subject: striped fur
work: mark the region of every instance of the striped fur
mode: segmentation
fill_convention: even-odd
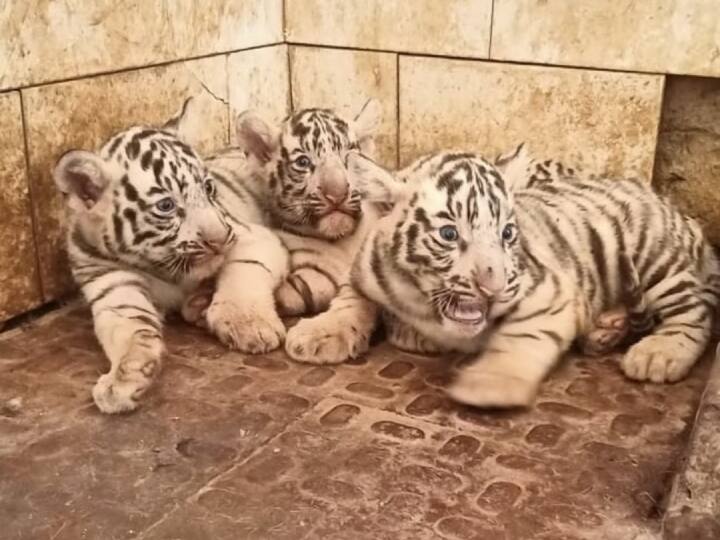
[[[589,334],[598,315],[627,300],[626,275],[635,272],[640,291],[632,303],[651,315],[656,326],[625,353],[621,368],[630,379],[670,382],[684,377],[708,344],[717,295],[719,264],[698,225],[653,193],[647,185],[635,180],[583,180],[542,182],[511,192],[497,168],[474,154],[440,153],[410,167],[404,174],[407,186],[399,192],[393,176],[359,156],[369,186],[390,185],[397,203],[391,214],[381,219],[366,240],[353,268],[353,283],[361,292],[384,308],[405,328],[403,335],[416,332],[440,350],[457,350],[479,354],[476,360],[462,369],[448,392],[457,400],[479,406],[530,405],[543,379],[576,337]]]
[[[110,371],[101,376],[93,390],[94,402],[105,413],[133,410],[159,371],[163,357],[162,318],[165,311],[179,309],[187,296],[206,279],[217,279],[217,290],[207,311],[208,325],[225,342],[247,352],[264,351],[279,346],[285,330],[274,308],[273,291],[286,274],[288,258],[275,234],[262,225],[266,218],[257,193],[242,184],[239,177],[220,160],[205,162],[183,140],[183,119],[188,108],[187,102],[182,114],[162,128],[132,127],[113,136],[97,153],[77,150],[64,154],[53,172],[58,188],[65,194],[68,213],[67,246],[72,272],[92,310],[97,336],[111,364]]]
[[[238,140],[248,154],[253,177],[261,179],[266,185],[270,210],[278,234],[290,256],[290,275],[276,292],[278,311],[285,316],[306,316],[288,331],[285,349],[294,360],[315,363],[336,363],[366,351],[376,316],[375,307],[348,285],[352,260],[369,228],[377,219],[377,208],[363,200],[346,167],[347,154],[358,150],[372,152],[372,135],[380,121],[380,106],[371,99],[351,122],[328,109],[303,109],[287,117],[277,129],[273,129],[252,112],[242,113],[238,119]]]
[[[646,334],[653,324],[653,318],[646,308],[646,303],[636,271],[627,255],[621,255],[624,264],[619,266],[622,272],[621,282],[625,285],[625,292],[619,304],[598,315],[584,335],[578,336],[577,342],[582,352],[587,355],[596,356],[606,354],[619,347],[628,345]],[[522,143],[511,152],[497,157],[494,164],[502,174],[507,189],[516,193],[523,189],[561,181],[596,180],[603,176],[588,171],[576,166],[568,166],[555,159],[539,160],[530,154],[526,144]]]

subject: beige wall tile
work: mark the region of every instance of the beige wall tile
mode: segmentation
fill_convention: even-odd
[[[663,76],[642,75],[585,70],[413,57],[400,57],[400,162],[406,164],[423,153],[444,148],[472,149],[490,158],[526,140],[533,154],[548,158],[556,158],[600,172],[619,174],[639,174],[649,179],[651,175],[662,93]]]
[[[495,0],[493,22],[491,55],[493,59],[669,73],[708,75],[720,75],[720,3],[716,0],[615,0],[611,1],[580,0]]]
[[[230,115],[231,121],[231,141],[236,143],[236,138],[234,122],[238,114],[249,109],[255,110],[268,122],[279,123],[290,111],[290,98],[288,64],[288,51],[286,45],[270,47],[241,52],[230,55],[228,66]]]
[[[0,89],[71,78],[92,73],[134,67],[278,42],[282,41],[282,0],[172,0],[95,0],[91,2],[79,0],[11,0],[0,4],[0,59]]]
[[[20,97],[18,92],[0,94],[0,214],[1,218],[0,231],[0,322],[38,306],[42,301],[38,276],[31,218],[26,166]]]
[[[661,192],[669,195],[682,209],[702,222],[711,240],[716,244],[720,243],[720,80],[682,77],[668,79],[661,127],[659,136],[654,184]]]
[[[379,99],[383,109],[383,121],[376,139],[377,156],[380,161],[391,167],[396,165],[397,149],[397,54],[304,47],[291,47],[290,51],[293,106],[296,110],[305,107],[322,107],[334,109],[349,119],[354,118],[369,98]]]
[[[135,124],[159,125],[174,114],[187,96],[198,95],[196,111],[200,111],[205,121],[204,132],[198,133],[192,143],[203,152],[228,143],[227,79],[226,72],[227,56],[206,59],[103,76],[23,90],[30,162],[30,180],[34,195],[33,206],[36,223],[43,289],[46,299],[55,298],[67,291],[70,283],[65,261],[61,228],[62,218],[62,204],[51,177],[51,171],[57,159],[64,152],[72,148],[95,149],[115,132]]]
[[[397,51],[487,58],[488,53],[492,0],[286,0],[286,30],[288,41],[309,44],[331,45]]]

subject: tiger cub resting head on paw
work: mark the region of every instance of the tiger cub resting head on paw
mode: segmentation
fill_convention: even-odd
[[[390,333],[407,341],[416,334],[418,343],[430,342],[440,350],[457,350],[478,354],[475,360],[461,369],[449,392],[457,401],[480,406],[526,406],[533,402],[540,383],[576,338],[588,334],[599,315],[627,298],[627,275],[632,275],[633,305],[639,306],[654,326],[624,356],[620,365],[629,378],[661,383],[677,381],[686,375],[708,344],[720,286],[720,264],[698,225],[638,180],[584,179],[568,178],[522,186],[513,193],[498,168],[474,154],[444,152],[423,159],[401,172],[398,179],[359,154],[351,158],[351,168],[360,171],[368,193],[393,199],[396,207],[371,230],[353,267],[353,283],[361,292],[391,314],[390,322],[401,329]]]
[[[276,127],[271,127],[254,112],[247,111],[239,115],[236,126],[239,145],[248,155],[247,169],[242,173],[262,188],[276,232],[290,255],[289,276],[275,291],[278,314],[288,317],[318,315],[302,320],[287,331],[286,350],[294,360],[318,363],[336,363],[365,351],[374,323],[374,307],[355,295],[349,285],[349,275],[352,261],[366,233],[378,217],[378,208],[362,199],[356,179],[347,169],[347,155],[358,151],[373,153],[372,136],[380,123],[381,109],[377,100],[369,100],[354,118],[349,119],[329,109],[307,108],[291,114]],[[345,331],[335,339],[323,340],[323,332],[341,326]],[[208,301],[193,298],[187,303],[196,302],[202,307]],[[369,322],[369,328],[360,324],[357,320]]]
[[[337,363],[366,352],[375,321],[375,306],[357,294],[349,285],[350,269],[354,258],[368,230],[378,218],[379,209],[362,198],[357,180],[347,167],[348,155],[359,151],[371,155],[374,149],[372,137],[380,124],[381,110],[380,103],[371,98],[353,119],[347,119],[329,109],[303,109],[287,117],[277,129],[272,129],[252,113],[243,113],[238,119],[238,139],[249,155],[251,170],[268,185],[270,206],[278,232],[290,255],[289,278],[275,291],[278,310],[283,316],[305,316],[287,332],[285,350],[293,360],[314,363]]]

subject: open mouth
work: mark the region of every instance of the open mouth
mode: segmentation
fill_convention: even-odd
[[[449,304],[443,311],[443,315],[448,319],[466,325],[478,325],[484,323],[486,320],[489,307],[489,300],[483,296],[475,297],[461,297]]]

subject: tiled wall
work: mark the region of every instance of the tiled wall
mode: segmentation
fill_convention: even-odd
[[[720,99],[720,77],[720,3],[715,0],[617,0],[611,3],[590,0],[347,0],[142,0],[5,0],[0,9],[0,322],[72,291],[61,244],[62,207],[50,177],[50,167],[61,153],[72,147],[92,148],[115,131],[135,122],[160,122],[174,112],[188,93],[200,95],[208,129],[196,143],[204,151],[233,140],[232,117],[250,106],[276,122],[292,107],[324,105],[352,114],[371,96],[381,99],[385,117],[378,140],[380,159],[390,166],[405,164],[423,152],[443,147],[464,147],[494,155],[526,140],[536,153],[556,156],[616,174],[654,175],[657,187],[673,196],[688,211],[704,220],[712,239],[720,243],[720,196],[714,184],[720,170]]]
[[[174,115],[187,95],[199,95],[208,129],[196,143],[204,151],[229,143],[231,133],[230,119],[249,106],[271,111],[278,118],[287,113],[289,105],[288,49],[283,43],[283,0],[192,0],[96,1],[9,0],[0,4],[0,322],[73,291],[63,250],[62,205],[49,172],[58,156],[70,148],[93,149],[116,131],[134,123],[159,123]]]

